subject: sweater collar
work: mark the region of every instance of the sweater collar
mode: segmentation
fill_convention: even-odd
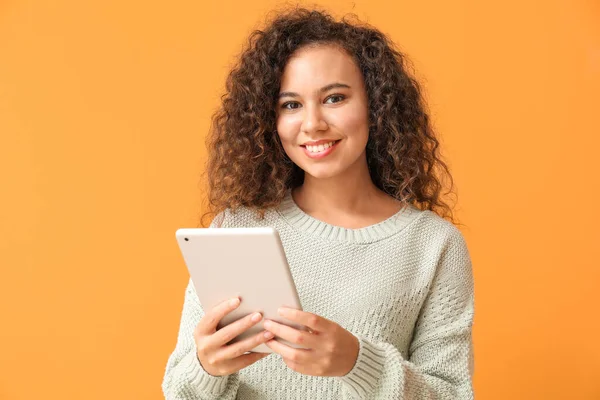
[[[279,213],[290,225],[299,230],[308,234],[332,241],[357,243],[366,244],[375,242],[386,238],[399,232],[403,229],[423,211],[413,205],[408,203],[398,212],[386,219],[378,223],[368,226],[356,229],[351,229],[333,225],[317,219],[305,213],[295,202],[291,194],[291,189],[288,189],[287,193],[277,209]]]

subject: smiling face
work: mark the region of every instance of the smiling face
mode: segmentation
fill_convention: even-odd
[[[295,52],[285,66],[282,77],[277,106],[277,131],[285,151],[289,158],[305,172],[305,181],[312,178],[325,179],[344,176],[350,176],[367,167],[365,150],[368,138],[368,104],[367,95],[362,74],[352,57],[338,47],[330,45],[315,47],[304,47]]]

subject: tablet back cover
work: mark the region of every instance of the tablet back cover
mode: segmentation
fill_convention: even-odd
[[[302,309],[278,233],[273,227],[253,227],[251,228],[186,228],[177,230],[176,238],[203,309],[206,312],[221,302],[237,296],[243,300],[237,309],[225,316],[218,326],[218,329],[247,315],[257,311],[263,314],[264,319],[229,343],[233,343],[260,332],[265,318],[301,329],[305,328],[282,318],[277,313],[277,309],[282,306],[298,309]],[[261,352],[273,352],[267,345],[261,344],[252,350]],[[280,339],[276,340],[294,347],[301,347]]]

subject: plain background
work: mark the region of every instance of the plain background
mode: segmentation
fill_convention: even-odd
[[[0,399],[160,399],[165,362],[175,345],[184,292],[188,276],[175,240],[176,228],[195,227],[202,202],[198,182],[205,156],[204,139],[228,70],[253,27],[260,27],[266,13],[279,3],[267,0],[227,2],[180,1],[42,1],[6,0],[0,3]],[[520,1],[354,1],[319,2],[338,17],[350,11],[387,33],[413,61],[426,91],[434,122],[458,188],[457,213],[472,256],[476,286],[474,391],[479,399],[600,399],[599,177],[600,3],[590,0]]]

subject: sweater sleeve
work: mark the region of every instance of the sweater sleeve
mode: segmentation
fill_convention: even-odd
[[[166,400],[200,400],[235,399],[239,383],[239,377],[237,373],[226,376],[212,376],[204,370],[197,357],[197,351],[193,335],[194,330],[204,313],[197,296],[191,278],[186,289],[183,309],[177,341],[175,348],[168,359],[162,383],[162,389]]]
[[[227,376],[213,376],[206,372],[197,358],[197,351],[193,335],[196,326],[204,315],[204,311],[197,296],[191,277],[186,288],[177,342],[174,350],[169,357],[166,366],[162,384],[162,390],[166,400],[206,400],[235,399],[239,385],[239,374],[235,373]],[[223,220],[223,214],[219,214],[212,223],[210,227],[219,227]]]
[[[416,322],[407,360],[403,357],[396,347],[390,343],[374,341],[359,335],[359,353],[353,369],[346,375],[338,378],[342,382],[344,399],[400,399],[404,400],[441,399],[473,399],[472,378],[474,370],[474,358],[472,342],[472,326],[474,314],[474,286],[471,261],[465,241],[458,229],[453,228],[442,250],[435,275]]]

